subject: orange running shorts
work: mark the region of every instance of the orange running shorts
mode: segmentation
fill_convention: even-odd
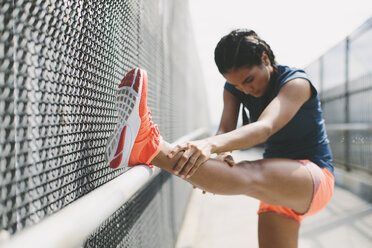
[[[328,169],[322,168],[318,166],[312,162],[308,160],[296,160],[308,169],[311,175],[313,180],[314,190],[313,197],[309,208],[307,212],[303,214],[298,213],[293,210],[292,209],[280,206],[268,204],[261,202],[259,207],[258,214],[269,212],[273,212],[287,216],[296,220],[300,223],[305,217],[313,215],[317,213],[327,205],[333,195],[334,185],[334,177],[332,173]]]

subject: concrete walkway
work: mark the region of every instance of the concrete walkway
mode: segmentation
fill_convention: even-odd
[[[181,231],[175,248],[223,248],[258,247],[257,234],[257,225],[258,217],[256,213],[259,205],[259,201],[245,196],[225,196],[209,194],[203,195],[200,190],[194,190],[192,195]],[[319,213],[304,220],[300,232],[299,248],[328,248],[332,247],[343,248],[367,248],[372,247],[372,205],[346,190],[336,187],[334,196],[328,206]],[[261,151],[258,149],[251,149],[247,151],[234,152],[234,159],[237,161],[248,159],[253,160],[261,157]]]

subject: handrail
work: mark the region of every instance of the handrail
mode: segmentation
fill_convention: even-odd
[[[372,130],[372,124],[368,123],[336,123],[334,124],[326,124],[326,128],[327,130],[336,131],[359,131],[357,130],[365,131]]]
[[[90,234],[95,230],[108,218],[124,204],[140,189],[162,170],[155,167],[152,169],[144,165],[139,165],[131,169],[114,179],[101,186],[52,215],[47,217],[40,222],[14,235],[0,243],[1,248],[17,248],[21,247],[36,248],[58,248],[81,247]],[[207,129],[201,128],[177,140],[175,143],[179,143],[187,140],[191,140],[210,134]],[[93,208],[90,206],[97,206],[98,204],[101,208]]]

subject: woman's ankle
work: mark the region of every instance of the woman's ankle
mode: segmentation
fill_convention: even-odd
[[[162,139],[161,139],[160,144],[160,150],[159,152],[151,162],[151,164],[155,165],[156,166],[173,174],[174,174],[173,168],[179,160],[180,158],[183,154],[183,152],[180,152],[171,158],[167,157],[173,146]]]
[[[153,164],[159,167],[158,164],[161,164],[167,156],[171,149],[171,148],[170,144],[165,141],[165,140],[161,138],[160,141],[160,145],[159,143],[160,149],[157,155],[152,159],[151,164]]]

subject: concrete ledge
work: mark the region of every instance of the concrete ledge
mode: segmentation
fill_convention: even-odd
[[[372,202],[372,176],[364,172],[354,171],[356,170],[349,172],[341,168],[337,168],[336,166],[335,171],[335,182],[337,186],[344,188],[352,192],[368,202]]]

